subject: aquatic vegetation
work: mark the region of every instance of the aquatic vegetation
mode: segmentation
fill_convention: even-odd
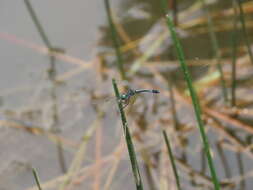
[[[2,76],[7,77],[5,88],[1,92],[1,146],[6,153],[0,157],[6,161],[0,165],[2,178],[6,185],[0,182],[0,188],[11,189],[90,189],[240,189],[251,190],[253,153],[252,149],[253,119],[252,102],[252,39],[252,1],[241,1],[237,0],[225,1],[183,0],[159,1],[123,1],[116,4],[109,0],[100,3],[101,11],[91,11],[94,2],[89,2],[86,10],[76,2],[77,7],[67,15],[64,8],[69,11],[74,4],[56,3],[60,10],[55,12],[54,3],[24,0],[23,33],[10,32],[13,26],[7,23],[0,33],[0,39],[18,49],[19,54],[7,52],[5,62],[11,65],[15,57],[19,62],[18,66],[12,67],[12,72]],[[99,19],[99,35],[91,29],[97,18],[92,16],[79,18],[85,13],[90,14],[97,12]],[[25,83],[20,76],[26,76],[26,70],[32,71],[31,81]],[[95,43],[87,43],[89,30],[96,36]],[[30,29],[32,38],[23,37]],[[83,44],[89,44],[87,53]],[[77,19],[70,20],[72,15],[77,15]],[[122,85],[119,81],[126,81],[128,85]],[[107,104],[107,99],[112,99],[111,104]],[[85,53],[89,55],[84,62]],[[46,6],[48,13],[44,14]],[[30,64],[25,68],[25,62]],[[56,47],[55,43],[62,45]]]

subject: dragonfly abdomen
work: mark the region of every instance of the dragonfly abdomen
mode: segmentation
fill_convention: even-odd
[[[157,90],[150,90],[146,89],[142,89],[140,90],[135,90],[136,95],[138,93],[148,92],[149,93],[161,93]]]

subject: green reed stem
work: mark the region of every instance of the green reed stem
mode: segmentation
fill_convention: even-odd
[[[240,16],[239,16],[242,27],[242,30],[245,43],[246,44],[250,59],[252,64],[253,64],[253,56],[250,46],[250,44],[247,31],[246,26],[245,20],[244,17],[244,13],[241,0],[235,0],[239,8],[239,12]]]
[[[233,25],[232,42],[232,74],[231,91],[231,106],[236,106],[236,89],[237,85],[236,76],[236,68],[237,50],[238,42],[239,38],[238,31],[238,15],[236,3],[236,0],[233,1],[234,16]]]
[[[243,156],[239,150],[236,154],[238,166],[239,171],[240,175],[241,176],[245,176],[244,165],[243,159],[242,155]],[[243,178],[240,182],[240,189],[247,189],[246,186],[245,179]]]
[[[178,24],[178,2],[177,1],[179,0],[174,0],[170,1],[171,3],[171,8],[173,12],[173,17],[174,25],[177,26]]]
[[[40,35],[44,43],[50,52],[54,52],[63,53],[66,51],[64,49],[56,47],[53,47],[42,26],[29,0],[24,0],[24,2],[31,17],[36,27],[36,28]]]
[[[160,0],[160,4],[163,15],[166,15],[168,12],[169,11],[167,10],[172,11],[173,19],[175,25],[177,25],[178,21],[178,15],[177,17],[178,11],[178,4],[177,0],[169,0],[171,1],[164,0]]]
[[[204,148],[202,148],[201,151],[201,172],[204,173],[206,172],[206,156]]]
[[[242,26],[242,30],[245,43],[246,44],[250,59],[252,64],[253,64],[253,56],[250,46],[250,44],[247,31],[244,17],[244,13],[242,5],[241,0],[236,0],[237,4],[239,8],[240,20]]]
[[[225,153],[220,142],[219,141],[216,145],[217,149],[217,152],[220,157],[220,159],[224,169],[224,171],[226,178],[231,178],[231,169],[230,169],[231,167],[229,166],[229,162]]]
[[[181,67],[182,70],[191,96],[193,105],[194,106],[195,114],[198,124],[203,144],[207,158],[208,163],[213,182],[215,189],[215,190],[219,190],[220,188],[220,184],[219,184],[215,169],[210,151],[210,147],[209,145],[208,138],[205,133],[204,125],[203,121],[201,117],[201,109],[199,103],[199,101],[192,83],[192,79],[187,66],[185,62],[184,54],[180,43],[176,33],[174,25],[170,17],[168,15],[167,18],[167,24],[169,29],[176,48]]]
[[[36,183],[39,190],[42,190],[42,187],[41,189],[39,178],[35,169],[33,167],[32,170]]]
[[[168,11],[168,1],[164,0],[160,0],[160,4],[163,15],[166,15]]]
[[[105,6],[108,20],[109,26],[111,33],[111,38],[112,38],[115,51],[117,59],[117,65],[120,72],[121,78],[123,80],[127,79],[126,78],[126,75],[124,71],[123,64],[124,64],[123,61],[122,55],[120,51],[120,46],[117,33],[113,21],[111,11],[109,0],[104,0],[105,2]]]
[[[51,128],[52,132],[56,133],[60,132],[59,121],[58,109],[57,100],[57,94],[56,92],[57,88],[57,84],[55,81],[56,76],[57,72],[55,62],[55,57],[51,56],[50,57],[50,66],[48,70],[49,80],[50,80],[52,84],[52,88],[50,90],[50,96],[52,100],[52,118],[53,124],[52,122]],[[64,153],[63,146],[61,141],[57,140],[56,145],[59,163],[62,173],[66,173],[67,169],[66,164]]]
[[[177,188],[179,190],[181,190],[180,182],[179,177],[178,175],[176,166],[174,158],[170,145],[167,134],[165,130],[163,130],[163,133],[164,139],[166,143],[166,145],[170,159],[174,175],[176,180]]]
[[[32,5],[30,4],[29,0],[24,0],[24,2],[32,19],[35,25],[36,25],[36,29],[37,29],[42,39],[46,46],[50,49],[52,48],[52,46],[42,26],[40,23],[39,19],[38,19],[36,14],[34,10],[33,9]]]
[[[211,41],[213,52],[215,57],[217,61],[217,68],[220,75],[220,81],[222,90],[223,98],[226,103],[228,102],[228,94],[227,92],[225,79],[221,63],[221,54],[219,50],[219,46],[218,41],[216,35],[214,31],[213,22],[210,14],[205,2],[205,0],[201,0],[202,5],[206,14],[208,22],[208,30]]]
[[[53,112],[52,116],[53,120],[53,123],[52,128],[54,132],[58,132],[60,130],[57,126],[59,120],[58,117],[57,97],[56,92],[56,86],[57,86],[55,78],[56,76],[56,72],[55,57],[51,55],[49,55],[50,61],[50,66],[48,70],[49,80],[52,82],[53,86],[50,93],[53,103],[53,108],[52,106]],[[30,0],[24,0],[24,2],[33,21],[43,41],[47,47],[50,52],[53,52],[64,53],[64,50],[60,48],[54,48],[51,44],[36,14],[32,6],[29,1]],[[66,167],[64,155],[64,151],[62,145],[60,141],[58,141],[57,144],[57,152],[60,166],[63,173],[67,172],[66,171]]]
[[[130,159],[132,167],[132,171],[135,179],[136,189],[139,190],[143,190],[143,186],[139,169],[135,151],[134,147],[129,130],[127,120],[125,115],[123,106],[121,101],[117,101],[120,112],[124,134],[127,146]],[[119,93],[115,79],[113,79],[112,82],[116,98],[118,99],[116,100],[120,100],[120,93]]]

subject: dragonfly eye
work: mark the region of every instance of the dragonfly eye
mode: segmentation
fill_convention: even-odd
[[[122,100],[126,100],[127,98],[128,97],[124,94],[122,94],[121,97]]]

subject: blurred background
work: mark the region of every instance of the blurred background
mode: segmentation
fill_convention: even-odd
[[[251,190],[253,185],[253,152],[252,148],[253,120],[252,99],[253,87],[253,58],[252,54],[253,2],[232,0],[223,1],[213,0],[166,0],[166,6],[157,0],[110,0],[110,9],[123,66],[119,65],[115,51],[115,45],[104,1],[30,0],[14,1],[2,0],[0,4],[0,50],[1,63],[0,76],[0,161],[0,190],[28,190],[37,189],[32,168],[37,170],[43,190],[64,189],[68,190],[89,189],[134,189],[135,185],[117,106],[114,100],[112,78],[115,78],[121,93],[125,93],[127,88],[140,89],[158,89],[160,94],[141,94],[124,109],[132,136],[145,189],[177,189],[170,161],[162,134],[162,129],[167,132],[175,159],[182,189],[213,189],[213,186],[189,94],[170,34],[166,25],[165,14],[172,16],[185,56],[202,108],[206,131],[209,139],[212,155],[222,189]]]

